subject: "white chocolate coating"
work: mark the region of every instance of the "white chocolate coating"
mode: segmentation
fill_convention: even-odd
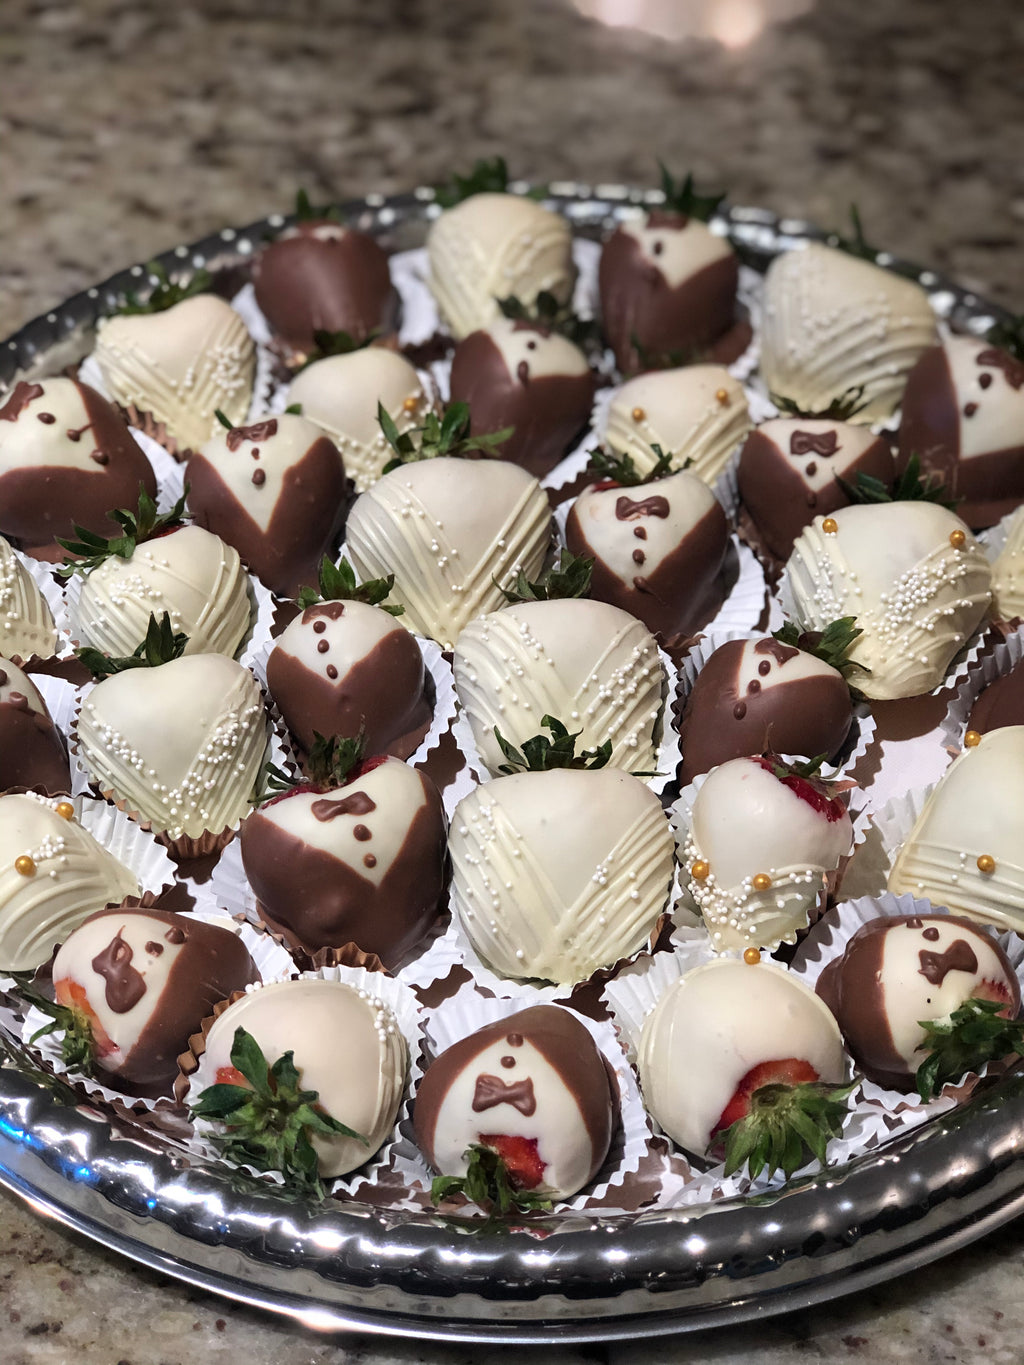
[[[535,580],[543,565],[551,537],[550,505],[538,481],[518,466],[506,462],[442,457],[397,467],[358,498],[350,514],[346,530],[348,554],[361,580],[396,574],[392,598],[406,607],[400,623],[451,648],[465,625],[475,617],[503,606],[505,600],[498,586],[509,588],[521,570]]]
[[[821,411],[851,387],[862,386],[868,405],[855,419],[865,423],[890,414],[900,400],[908,373],[922,352],[937,341],[935,321],[926,292],[917,284],[842,251],[813,242],[803,249],[788,251],[774,260],[766,273],[761,341],[761,371],[768,390],[795,400],[804,411]]]
[[[477,953],[501,976],[567,983],[581,980],[643,946],[664,909],[674,867],[672,834],[657,797],[637,778],[612,768],[593,771],[559,770],[516,774],[481,785],[460,802],[453,815],[449,840],[454,908]]]
[[[870,427],[853,423],[821,419],[789,418],[783,417],[768,420],[758,426],[758,430],[781,450],[800,475],[807,488],[816,493],[831,485],[836,473],[858,460],[877,439]],[[838,442],[835,452],[828,458],[813,453],[794,455],[791,451],[791,438],[796,431],[818,436],[836,432]],[[814,473],[807,472],[813,465]]]
[[[318,1103],[327,1113],[367,1139],[367,1144],[345,1137],[312,1137],[322,1177],[338,1177],[363,1165],[376,1152],[392,1130],[404,1088],[407,1064],[407,1044],[389,1007],[376,997],[342,982],[306,979],[275,983],[249,992],[218,1017],[207,1035],[203,1069],[212,1085],[217,1068],[230,1066],[230,1054],[236,1028],[241,1027],[253,1035],[271,1066],[285,1051],[292,1050],[303,1088],[318,1092]]]
[[[6,539],[0,536],[0,655],[27,660],[34,656],[51,658],[56,651],[57,633],[52,613],[41,591]]]
[[[533,1192],[555,1198],[566,1198],[581,1188],[590,1176],[592,1143],[581,1116],[579,1103],[559,1073],[527,1036],[515,1050],[515,1071],[503,1070],[502,1059],[511,1053],[506,1037],[498,1037],[455,1076],[439,1108],[433,1135],[433,1153],[437,1168],[443,1174],[464,1175],[468,1166],[464,1154],[470,1145],[479,1143],[482,1132],[537,1140],[537,1156],[545,1165],[542,1181]],[[477,1114],[472,1108],[478,1076],[490,1075],[518,1082],[531,1081],[536,1108],[528,1115],[506,1101]]]
[[[986,933],[966,934],[962,925],[950,924],[942,915],[926,919],[924,928],[937,931],[937,938],[924,940],[921,928],[895,923],[886,933],[878,979],[884,1011],[894,1046],[911,1074],[915,1072],[925,1058],[917,1050],[927,1036],[919,1021],[944,1019],[973,995],[982,982],[989,981],[1008,990],[1005,969]],[[957,940],[967,941],[977,960],[977,971],[947,969],[940,982],[929,981],[921,972],[921,949],[942,957]]]
[[[953,763],[930,796],[918,820],[898,854],[888,880],[888,889],[898,895],[906,892],[949,908],[952,913],[1020,932],[1024,927],[1024,846],[1020,837],[1024,813],[1024,726],[1012,726],[985,733],[976,747],[968,748]],[[987,874],[978,869],[977,858],[986,854],[995,859],[995,871]]]
[[[77,725],[81,762],[101,788],[126,801],[129,809],[172,838],[219,831],[236,823],[248,810],[248,800],[259,778],[267,746],[267,723],[259,687],[249,670],[220,654],[188,655],[155,668],[135,669],[103,679],[85,696]]]
[[[1014,388],[1008,381],[1005,371],[997,366],[978,364],[978,356],[993,349],[990,343],[970,336],[948,336],[943,342],[954,387],[959,425],[959,451],[961,460],[1024,446],[1024,387]],[[966,417],[965,406],[973,404],[972,416]],[[987,388],[979,382],[984,375],[988,380]]]
[[[1008,621],[1018,616],[1024,616],[1024,506],[1013,513],[1008,525],[1005,542],[992,567],[993,619]]]
[[[855,685],[868,697],[879,699],[909,697],[928,692],[941,682],[952,659],[983,619],[991,603],[991,568],[975,538],[956,515],[933,502],[897,502],[844,507],[832,515],[838,531],[825,535],[822,517],[816,517],[798,538],[785,572],[795,618],[803,630],[820,630],[833,621],[852,614],[862,632],[847,656],[870,671],[856,674]],[[949,540],[954,531],[966,535],[963,548],[955,548]]]
[[[73,623],[81,641],[115,657],[129,656],[146,636],[150,614],[169,614],[173,631],[189,636],[186,654],[221,653],[233,658],[249,630],[251,613],[247,577],[236,550],[202,527],[186,525],[170,534],[138,545],[128,560],[114,554],[84,577],[77,608],[72,610]]]
[[[774,947],[781,941],[793,942],[798,929],[806,926],[810,912],[822,893],[827,875],[853,847],[852,823],[847,813],[832,823],[752,758],[735,758],[714,769],[701,787],[693,804],[691,829],[684,848],[684,873],[699,859],[711,868],[706,879],[689,878],[689,889],[704,918],[718,952],[752,946]],[[771,887],[757,891],[751,882],[759,872],[771,877]]]
[[[197,448],[218,429],[216,410],[220,409],[236,425],[245,420],[252,394],[256,363],[256,347],[238,314],[223,300],[209,293],[189,297],[162,313],[112,317],[100,325],[95,353],[108,394],[119,402],[152,414],[184,448]]]
[[[377,419],[378,402],[383,405],[401,433],[422,424],[432,405],[412,364],[390,349],[372,346],[343,355],[328,357],[306,367],[296,377],[288,390],[286,404],[300,403],[303,416],[320,426],[336,444],[342,456],[347,474],[353,479],[357,492],[363,492],[375,483],[394,453],[385,439]]]
[[[312,848],[320,849],[343,863],[372,886],[377,888],[387,875],[406,842],[409,829],[418,812],[429,804],[423,777],[418,770],[395,758],[389,759],[345,787],[321,792],[301,792],[261,809],[261,815],[280,829]],[[313,815],[313,805],[342,800],[358,792],[365,793],[377,808],[367,813],[343,813],[324,821]],[[354,832],[358,825],[369,830],[375,864],[369,868],[364,861],[368,842],[365,834],[358,840]]]
[[[839,1083],[845,1076],[845,1059],[838,1027],[826,1005],[791,973],[765,962],[751,966],[739,959],[721,958],[686,973],[665,993],[645,1021],[638,1051],[638,1066],[646,1107],[669,1136],[687,1151],[703,1156],[714,1128],[747,1072],[764,1062],[794,1058],[809,1062],[822,1082]]]
[[[680,471],[654,483],[633,488],[598,489],[591,485],[581,493],[574,504],[580,527],[588,545],[600,558],[602,563],[628,587],[632,587],[639,572],[648,578],[655,575],[665,559],[679,548],[681,541],[715,505],[716,500],[707,484],[691,471]],[[624,521],[617,516],[616,505],[623,494],[639,502],[649,497],[662,497],[669,503],[668,516],[644,515]],[[642,543],[644,562],[640,570],[633,556],[638,544],[633,531],[639,523],[646,533]]]
[[[627,382],[618,391],[609,409],[606,442],[616,454],[631,456],[640,474],[650,473],[658,462],[652,444],[675,456],[675,463],[691,459],[690,472],[712,485],[753,425],[743,389],[724,367],[707,364],[647,373]],[[717,397],[720,391],[726,395],[723,402]]]
[[[571,253],[571,229],[567,220],[530,199],[512,194],[485,193],[474,195],[441,214],[432,225],[427,240],[430,268],[430,287],[453,336],[459,340],[500,316],[497,300],[514,295],[529,307],[542,291],[552,292],[562,303],[570,298],[575,273]]]
[[[653,771],[657,765],[657,745],[666,679],[654,637],[636,618],[616,607],[598,601],[571,599],[517,604],[475,619],[462,631],[455,645],[453,664],[457,692],[484,762],[493,775],[506,760],[494,735],[495,726],[515,747],[542,731],[541,719],[546,713],[563,721],[571,732],[581,731],[576,752],[612,741],[611,765],[629,771]]]
[[[32,970],[47,960],[56,945],[93,912],[140,891],[136,877],[100,845],[75,819],[65,820],[55,809],[65,798],[50,799],[29,793],[0,796],[0,969],[7,971]],[[16,859],[28,855],[37,869],[29,876],[15,870]]]
[[[25,698],[28,709],[49,718],[49,711],[42,697],[29,676],[10,660],[0,656],[0,672],[4,679],[0,683],[0,703],[9,703],[16,694]]]
[[[20,420],[0,423],[0,474],[13,470],[39,468],[75,470],[99,478],[105,478],[103,470],[91,457],[96,443],[71,437],[91,428],[92,420],[77,385],[69,377],[48,377],[37,386],[43,391],[24,406]],[[47,414],[55,420],[45,423],[31,419],[41,413]]]
[[[702,220],[691,217],[681,226],[649,226],[649,218],[646,214],[643,219],[624,222],[621,230],[637,240],[647,259],[658,268],[670,288],[676,288],[698,272],[720,260],[732,256],[732,249],[727,239],[712,232]]]
[[[517,327],[515,320],[500,316],[486,326],[485,330],[502,356],[509,374],[515,376],[520,363],[527,363],[531,380],[554,376],[578,376],[588,374],[589,367],[586,357],[580,349],[560,333],[552,331],[545,335],[542,330]]]
[[[325,433],[316,423],[298,415],[284,413],[257,419],[257,424],[272,421],[277,424],[274,432],[257,440],[245,440],[233,450],[228,445],[229,432],[219,424],[214,434],[203,444],[201,453],[215,469],[227,488],[264,534],[268,532],[280,499],[288,494],[289,473]],[[256,468],[264,474],[264,480],[258,487],[252,480]],[[260,453],[258,463],[250,454],[254,448]]]
[[[296,660],[312,673],[335,686],[334,680],[327,673],[328,667],[335,667],[338,678],[344,679],[355,665],[364,659],[384,640],[396,632],[404,632],[400,620],[379,607],[353,600],[344,602],[344,612],[335,618],[320,614],[315,619],[321,630],[315,633],[312,622],[305,623],[300,612],[277,638],[270,655],[280,652]],[[317,648],[323,640],[330,646],[326,651]]]
[[[123,916],[102,918],[79,926],[60,948],[53,965],[53,981],[71,980],[84,988],[86,1000],[102,1031],[114,1046],[113,1051],[94,1054],[97,1064],[106,1071],[117,1072],[139,1039],[160,1001],[172,968],[184,945],[164,936],[167,926],[126,909]],[[131,967],[144,978],[146,988],[140,999],[126,1011],[116,1012],[109,1006],[104,977],[91,965],[118,933],[131,949]],[[156,941],[158,952],[150,951],[146,946]]]

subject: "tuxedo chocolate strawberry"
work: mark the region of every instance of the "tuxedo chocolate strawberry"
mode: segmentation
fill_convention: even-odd
[[[398,299],[391,282],[386,252],[372,236],[338,222],[313,216],[303,217],[260,252],[253,264],[253,283],[256,300],[275,333],[299,353],[313,350],[317,332],[346,332],[359,343],[375,332],[384,333],[393,330],[397,317]]]
[[[957,513],[973,529],[989,528],[1024,501],[1024,361],[980,338],[952,335],[923,353],[908,376],[902,400],[898,460],[900,469],[917,453],[925,470],[938,475],[958,501]]]
[[[446,823],[438,790],[426,775],[394,758],[375,759],[353,769],[359,747],[344,743],[319,745],[309,762],[312,778],[259,807],[242,823],[241,858],[265,923],[306,954],[354,943],[366,953],[377,953],[389,968],[396,966],[438,916],[446,875]]]
[[[0,656],[0,791],[15,787],[39,788],[51,796],[71,791],[70,763],[64,738],[54,724],[44,700],[29,677],[10,661]]]
[[[869,1079],[900,1090],[913,1090],[919,1069],[933,1050],[927,1023],[948,1019],[968,1001],[987,1001],[999,1006],[992,1015],[1014,1020],[1020,1012],[1021,996],[1018,980],[1006,955],[993,935],[968,920],[948,915],[904,915],[876,918],[861,927],[819,977],[816,990],[835,1016],[850,1051]],[[949,1079],[958,1080],[965,1070],[977,1068],[1000,1052],[981,1049],[963,1057],[960,1069]]]
[[[55,539],[71,535],[75,522],[103,535],[116,535],[118,526],[109,516],[111,508],[138,503],[140,488],[154,498],[157,490],[154,471],[112,403],[86,385],[61,377],[35,382],[19,381],[0,408],[0,531],[19,541],[27,552],[44,559],[59,560],[64,554]]]
[[[771,756],[733,759],[710,772],[693,801],[682,856],[690,893],[704,917],[717,952],[746,947],[775,947],[781,941],[791,941],[826,894],[829,877],[853,848],[852,824],[844,801],[825,783]]]
[[[312,421],[286,412],[250,425],[220,430],[187,462],[188,507],[197,524],[235,548],[251,571],[278,595],[293,596],[303,584],[316,582],[316,569],[324,552],[330,548],[343,520],[347,493],[344,467],[337,448]]]
[[[724,598],[723,568],[729,543],[728,525],[724,511],[704,481],[687,471],[679,471],[636,486],[624,486],[612,479],[588,486],[574,502],[565,525],[566,544],[573,554],[592,558],[591,596],[632,613],[667,644],[687,636],[709,623]]]
[[[417,1090],[414,1111],[416,1139],[430,1165],[444,1176],[464,1178],[474,1155],[471,1149],[482,1147],[496,1154],[513,1189],[551,1198],[568,1198],[592,1180],[606,1158],[618,1116],[618,1087],[607,1063],[585,1026],[567,1010],[550,1004],[520,1011],[477,1030],[442,1053],[430,1064]],[[468,1193],[468,1180],[439,1182],[446,1192],[456,1183]]]

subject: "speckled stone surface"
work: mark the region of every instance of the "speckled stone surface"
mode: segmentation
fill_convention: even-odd
[[[729,189],[731,198],[839,225],[855,200],[873,241],[911,259],[926,262],[1019,311],[1024,308],[1023,5],[1006,0],[827,0],[737,49],[704,39],[677,43],[591,23],[562,0],[213,0],[206,3],[118,0],[4,0],[0,40],[0,335],[119,267],[223,226],[288,208],[300,184],[317,201],[435,181],[481,156],[504,152],[514,172],[541,180],[650,181],[656,157]],[[324,1338],[142,1271],[59,1230],[4,1194],[0,1198],[0,1360],[7,1365],[181,1365],[192,1361],[287,1365],[356,1361],[480,1365],[510,1358],[508,1349],[447,1347],[363,1337]],[[530,1352],[534,1362],[610,1361],[615,1365],[812,1361],[1017,1362],[1024,1328],[1024,1226],[1016,1224],[932,1267],[848,1300],[782,1318],[677,1340]],[[673,0],[743,24],[774,0]],[[590,9],[644,9],[605,0]]]

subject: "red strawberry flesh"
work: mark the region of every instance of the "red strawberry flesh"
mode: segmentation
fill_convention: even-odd
[[[1012,995],[1006,983],[989,978],[985,978],[974,986],[972,993],[972,998],[1000,1002],[1006,1007],[998,1013],[1001,1017],[1014,1018]]]
[[[723,1110],[711,1133],[712,1138],[749,1114],[751,1106],[751,1096],[762,1087],[775,1084],[790,1086],[814,1082],[820,1079],[815,1069],[804,1059],[787,1058],[762,1062],[749,1070],[741,1080],[729,1102]]]
[[[753,758],[761,767],[777,776],[781,782],[799,798],[806,802],[817,812],[823,815],[828,823],[834,823],[843,818],[847,809],[839,798],[830,796],[827,784],[820,779],[786,771],[785,775],[779,776],[778,769],[787,767],[782,761],[773,755]]]
[[[519,1136],[486,1134],[479,1134],[479,1142],[496,1153],[505,1164],[511,1185],[517,1189],[534,1189],[542,1183],[546,1163],[541,1160],[538,1153],[538,1139],[530,1139]]]

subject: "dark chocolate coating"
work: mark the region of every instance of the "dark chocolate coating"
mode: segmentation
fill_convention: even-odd
[[[617,366],[625,376],[639,369],[633,337],[654,357],[675,351],[696,352],[711,345],[734,325],[739,264],[735,255],[725,256],[700,269],[675,288],[670,287],[655,261],[648,258],[637,238],[620,228],[604,243],[599,266],[600,305],[604,333],[615,354]],[[650,218],[650,225],[673,231],[673,214]],[[679,217],[674,220],[683,228],[687,219]]]
[[[154,499],[157,492],[155,472],[114,405],[89,386],[75,381],[88,419],[81,436],[81,445],[92,457],[90,470],[45,465],[13,469],[0,474],[0,533],[17,540],[30,555],[53,562],[61,562],[67,552],[55,543],[56,537],[75,539],[75,524],[108,538],[123,534],[123,528],[108,515],[112,509],[136,509],[141,487]],[[20,384],[0,410],[0,421],[36,421],[35,413],[18,404]],[[56,425],[40,427],[64,437]]]
[[[15,787],[43,789],[49,797],[71,793],[70,763],[63,738],[49,717],[9,699],[0,704],[0,792]]]
[[[795,457],[757,428],[749,433],[741,453],[738,474],[740,496],[755,524],[766,549],[781,562],[790,558],[795,540],[815,517],[828,515],[849,504],[849,499],[834,480],[817,492],[812,491],[801,475],[801,466],[826,461],[832,473],[854,484],[859,472],[871,476],[891,487],[894,476],[894,460],[888,444],[879,436],[854,460],[844,457],[842,446],[843,427],[838,425],[839,445],[834,455],[823,455],[813,450]],[[794,423],[793,434],[800,430]]]
[[[441,1106],[454,1080],[474,1064],[481,1052],[501,1039],[513,1038],[533,1044],[561,1078],[579,1106],[581,1123],[591,1145],[590,1181],[599,1170],[607,1154],[618,1117],[618,1093],[603,1057],[584,1025],[569,1011],[553,1005],[541,1005],[528,1008],[480,1029],[447,1049],[427,1068],[416,1094],[413,1115],[416,1140],[428,1162],[437,1169],[434,1157],[434,1135]],[[493,1131],[497,1119],[484,1110],[480,1119],[480,1132]],[[543,1132],[543,1112],[538,1114],[538,1136]],[[574,1141],[574,1135],[567,1134],[567,1141]]]
[[[308,352],[315,346],[315,331],[344,331],[361,343],[374,332],[390,333],[397,322],[397,297],[391,282],[386,253],[374,238],[358,230],[346,229],[343,236],[320,239],[315,234],[317,228],[337,225],[320,222],[303,222],[296,225],[297,235],[282,238],[266,246],[253,263],[253,279],[256,301],[276,333],[295,349]]]
[[[186,915],[158,909],[129,908],[132,918],[142,915],[153,922],[152,939],[158,942],[168,935],[184,934],[184,945],[172,967],[159,998],[135,1045],[130,1049],[116,1075],[122,1082],[146,1088],[161,1087],[167,1091],[177,1072],[177,1059],[216,1004],[262,978],[241,938],[229,929]],[[107,917],[111,922],[111,941],[115,939],[127,912],[123,906],[108,907],[89,917],[84,923]],[[181,942],[176,936],[167,942]]]
[[[914,452],[920,455],[922,470],[938,475],[946,485],[949,495],[961,499],[956,508],[957,514],[974,530],[989,528],[1024,501],[1024,431],[1019,445],[961,460],[960,421],[957,396],[946,351],[940,344],[925,351],[910,372],[903,398],[897,467],[902,473]],[[1013,376],[1024,368],[1006,353],[993,350],[993,362],[988,368]]]
[[[679,727],[683,759],[679,771],[679,781],[685,786],[697,776],[733,758],[758,755],[768,752],[814,757],[823,753],[832,757],[843,747],[854,717],[849,689],[840,676],[821,676],[785,682],[786,661],[799,652],[765,636],[762,663],[769,663],[769,671],[759,675],[761,689],[740,695],[738,677],[745,641],[728,641],[715,651],[699,674],[685,706]]]
[[[451,399],[469,404],[472,434],[485,434],[513,426],[512,434],[498,449],[502,458],[517,464],[541,479],[561,460],[590,417],[596,385],[594,374],[530,376],[510,373],[500,350],[486,330],[473,332],[458,344],[453,355],[451,375]]]
[[[975,970],[977,963],[970,943],[980,940],[989,945],[1001,961],[1009,994],[1008,1017],[1016,1017],[1020,1009],[1020,994],[1016,975],[998,943],[970,920],[948,916],[893,916],[869,921],[851,938],[843,954],[828,964],[819,977],[816,990],[836,1019],[850,1053],[868,1078],[883,1086],[905,1091],[914,1089],[914,1075],[895,1048],[885,1008],[884,994],[879,980],[887,930],[899,924],[922,929],[921,971],[926,980],[939,984],[948,969]],[[940,956],[929,950],[932,940],[927,937],[928,926],[933,923],[962,930],[964,940],[953,943],[952,952]]]
[[[571,553],[593,558],[590,597],[624,609],[642,621],[665,645],[695,632],[710,622],[725,596],[722,572],[729,543],[728,524],[722,507],[716,502],[689,530],[676,549],[664,558],[651,574],[645,574],[640,566],[630,586],[608,568],[588,541],[574,506],[570,511],[566,525],[566,543]],[[624,490],[610,487],[597,495],[618,498]],[[632,536],[632,523],[623,520],[624,535]],[[645,485],[643,490],[631,490],[641,496],[658,485]]]
[[[294,596],[303,585],[316,585],[318,568],[324,553],[330,550],[344,518],[347,493],[343,463],[335,445],[325,436],[316,439],[300,459],[286,471],[281,491],[266,533],[260,528],[221,477],[215,465],[202,453],[192,455],[186,467],[185,482],[191,486],[187,504],[196,524],[211,531],[236,549],[248,568],[279,596]],[[248,458],[242,448],[234,455],[239,459]]]
[[[1006,675],[997,679],[983,690],[976,700],[967,722],[967,728],[983,734],[996,729],[1009,726],[1024,725],[1024,663],[1019,663]]]
[[[433,714],[424,693],[424,659],[412,635],[399,625],[344,674],[333,681],[309,670],[302,662],[279,646],[272,650],[267,661],[267,685],[293,735],[307,754],[314,745],[316,732],[324,736],[356,736],[364,728],[366,754],[389,753],[404,759],[414,752],[428,727]],[[331,601],[306,608],[302,618],[304,623],[344,613],[344,603]]]
[[[427,801],[412,821],[395,860],[377,886],[326,850],[314,847],[282,829],[275,821],[273,804],[253,812],[240,826],[240,850],[245,871],[258,901],[260,914],[269,927],[309,954],[326,947],[341,948],[353,942],[366,953],[376,953],[387,966],[394,966],[421,938],[437,917],[446,879],[447,826],[439,791],[425,774],[418,773]]]

